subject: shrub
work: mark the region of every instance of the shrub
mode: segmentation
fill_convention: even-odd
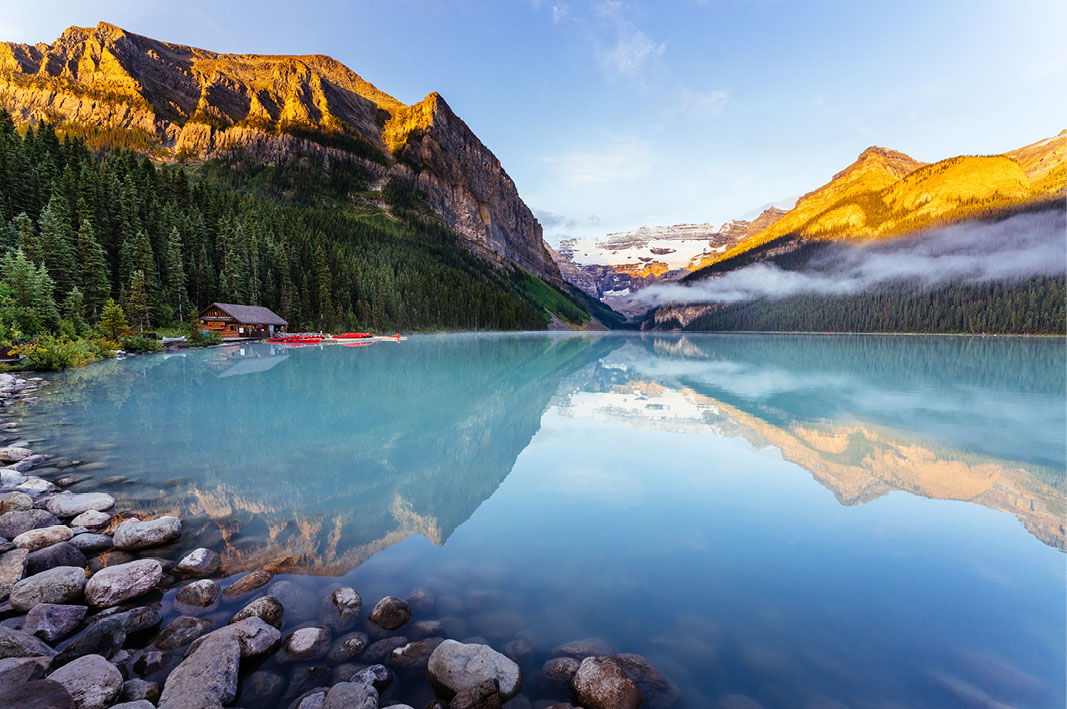
[[[15,348],[17,353],[25,356],[20,363],[26,369],[38,371],[58,371],[75,366],[81,366],[100,359],[103,355],[99,347],[88,341],[57,338],[49,335],[41,337]]]
[[[128,352],[137,353],[161,352],[165,348],[161,341],[137,335],[131,335],[121,339],[122,349]]]
[[[203,347],[221,344],[223,340],[218,333],[211,331],[206,332],[197,327],[194,323],[190,328],[187,338],[187,344],[191,347]]]

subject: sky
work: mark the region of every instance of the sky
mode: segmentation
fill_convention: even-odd
[[[398,0],[366,2],[155,2],[56,0],[41,2],[0,0],[0,41],[51,42],[68,26],[108,21],[135,33],[221,52],[331,55],[383,90],[409,105],[437,90],[499,159],[543,225],[550,244],[568,236],[590,237],[649,224],[718,223],[820,187],[870,145],[887,146],[928,162],[959,154],[996,154],[1048,137],[1067,127],[1067,3],[1062,0],[875,1],[675,0]]]

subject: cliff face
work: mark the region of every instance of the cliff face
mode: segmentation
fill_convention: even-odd
[[[436,93],[410,107],[381,91],[336,60],[322,55],[297,56],[224,54],[144,37],[103,22],[93,28],[69,28],[53,44],[0,43],[0,105],[22,121],[52,120],[91,133],[119,132],[137,139],[139,147],[167,160],[180,156],[211,158],[236,150],[268,163],[298,153],[315,153],[334,158],[362,161],[382,181],[396,175],[412,181],[424,192],[432,210],[480,251],[499,262],[512,261],[549,280],[560,281],[559,271],[543,243],[541,228],[497,159]]]

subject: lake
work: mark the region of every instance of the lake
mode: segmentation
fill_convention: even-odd
[[[540,680],[539,669],[560,643],[594,637],[615,651],[645,655],[675,685],[679,707],[995,706],[1064,707],[1067,655],[1065,473],[1067,462],[1067,347],[1062,339],[860,336],[563,334],[417,336],[400,343],[290,348],[258,343],[100,363],[55,377],[41,404],[22,413],[35,449],[83,461],[74,490],[107,490],[124,511],[178,514],[185,533],[168,558],[200,545],[220,551],[225,576],[267,567],[310,594],[343,582],[358,589],[367,609],[381,597],[424,589],[428,600],[414,620],[438,620],[456,638],[482,637],[498,649],[519,638],[528,644],[523,695],[533,703],[568,695]],[[402,679],[390,696],[419,707],[428,701],[426,682]],[[299,603],[286,611],[286,630],[315,613]],[[291,668],[270,662],[261,667],[286,677]],[[670,690],[645,705],[671,706]]]

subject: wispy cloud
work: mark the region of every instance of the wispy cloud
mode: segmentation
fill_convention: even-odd
[[[647,70],[649,66],[663,55],[667,47],[666,42],[656,42],[641,30],[626,23],[621,23],[618,28],[615,41],[607,45],[599,45],[596,49],[596,59],[601,68],[609,75],[615,77],[636,76]]]
[[[680,113],[695,114],[701,117],[714,117],[720,115],[730,99],[730,92],[726,90],[720,90],[698,91],[683,87],[679,92],[678,108]]]
[[[580,187],[622,180],[633,180],[647,173],[653,161],[653,150],[650,144],[638,137],[627,137],[618,139],[596,150],[570,150],[557,155],[541,158],[554,168],[560,180],[567,186]]]

